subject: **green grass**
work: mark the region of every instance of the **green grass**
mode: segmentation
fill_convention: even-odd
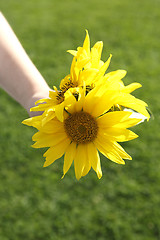
[[[65,50],[73,49],[82,44],[85,36],[85,29],[89,30],[92,45],[99,40],[103,40],[104,44],[102,59],[106,60],[111,52],[113,56],[109,70],[124,69],[128,71],[125,82],[127,84],[138,80],[144,87],[136,91],[135,95],[147,102],[154,115],[154,120],[135,127],[135,132],[140,136],[136,140],[123,144],[124,147],[133,158],[132,162],[128,161],[125,166],[117,165],[102,157],[102,164],[103,176],[101,180],[97,179],[96,174],[92,171],[85,177],[79,181],[75,180],[73,166],[64,179],[60,180],[62,173],[63,159],[57,161],[48,168],[42,168],[44,160],[42,156],[43,150],[33,149],[29,146],[32,144],[31,137],[36,130],[21,125],[21,121],[28,117],[24,109],[8,96],[4,91],[0,89],[0,164],[1,168],[0,179],[0,240],[59,240],[63,239],[70,240],[92,239],[97,240],[160,240],[160,160],[160,133],[159,129],[160,113],[159,81],[160,71],[160,47],[159,43],[160,35],[160,2],[156,0],[143,0],[139,1],[117,0],[110,1],[106,0],[83,0],[79,1],[73,0],[0,0],[0,8],[10,23],[25,49],[50,86],[59,84],[60,80],[69,72],[70,65],[72,58]]]

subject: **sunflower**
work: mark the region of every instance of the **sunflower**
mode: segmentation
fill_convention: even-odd
[[[74,101],[78,93],[80,88],[86,87],[87,92],[91,91],[94,88],[99,85],[103,86],[105,90],[106,89],[111,90],[120,91],[124,98],[125,96],[130,99],[129,103],[120,101],[116,106],[113,106],[113,109],[121,109],[121,106],[127,107],[139,112],[144,115],[148,118],[149,116],[146,111],[144,107],[142,112],[142,108],[136,107],[140,104],[138,99],[135,103],[135,97],[127,95],[136,89],[141,87],[141,84],[137,83],[132,83],[126,86],[124,84],[122,80],[126,74],[126,70],[119,70],[110,72],[106,74],[105,73],[110,63],[111,55],[105,63],[101,59],[101,55],[103,46],[103,42],[99,41],[90,49],[90,41],[88,31],[86,31],[86,36],[82,47],[78,47],[77,51],[69,50],[72,55],[74,55],[73,60],[71,66],[70,74],[61,80],[59,91],[54,85],[54,91],[50,91],[48,99],[41,99],[36,102],[36,106],[31,109],[31,111],[42,111],[44,112],[42,116],[43,120],[43,124],[52,119],[56,116],[59,120],[63,122],[64,118],[64,109]],[[69,90],[69,94],[67,93]]]
[[[36,142],[33,145],[34,148],[41,148],[46,147],[50,148],[43,154],[46,159],[44,166],[46,167],[53,163],[56,159],[61,158],[64,154],[63,177],[67,172],[74,161],[75,176],[78,180],[89,172],[92,167],[96,173],[99,179],[102,177],[102,173],[99,152],[109,159],[119,164],[125,164],[125,159],[131,160],[132,158],[123,149],[118,142],[122,142],[131,140],[137,137],[137,135],[127,128],[131,127],[139,123],[142,119],[132,118],[130,117],[132,113],[130,112],[118,110],[119,111],[112,111],[111,108],[119,102],[121,103],[130,102],[130,95],[126,93],[125,97],[123,97],[120,91],[107,90],[103,86],[99,87],[96,87],[89,92],[84,88],[79,89],[76,98],[69,89],[65,94],[71,96],[72,96],[72,103],[66,106],[63,113],[64,117],[64,121],[60,121],[56,116],[48,121],[44,124],[42,115],[24,120],[23,123],[27,125],[32,126],[38,129],[38,132],[34,134],[32,139]],[[135,103],[144,114],[144,102],[138,102]]]
[[[64,107],[70,103],[70,99],[66,99],[66,95],[65,94],[68,89],[75,89],[75,93],[77,88],[78,87],[82,87],[83,85],[87,85],[88,92],[89,91],[94,88],[94,78],[99,70],[104,72],[104,66],[101,70],[102,65],[104,65],[104,62],[100,60],[103,44],[103,42],[98,42],[95,44],[90,53],[90,43],[88,31],[86,31],[86,37],[84,41],[83,46],[78,48],[78,52],[76,55],[76,51],[71,50],[67,51],[75,55],[71,65],[70,74],[63,79],[62,79],[58,90],[54,85],[53,87],[54,91],[50,91],[49,95],[49,99],[41,99],[34,104],[38,105],[31,109],[31,111],[44,111],[43,118],[44,116],[44,123],[52,118],[56,116],[63,122],[63,111]],[[110,57],[105,64],[105,71],[109,65],[111,56]],[[45,104],[45,106],[41,104]]]

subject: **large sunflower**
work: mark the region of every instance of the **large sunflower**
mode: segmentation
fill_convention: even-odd
[[[66,106],[63,113],[64,117],[64,121],[62,123],[56,116],[43,124],[43,115],[24,120],[23,123],[27,125],[32,126],[38,129],[38,132],[33,137],[34,145],[32,146],[36,148],[49,147],[49,148],[44,154],[45,160],[44,167],[48,166],[56,160],[64,155],[63,177],[69,169],[74,160],[75,175],[78,180],[87,174],[92,167],[97,174],[98,178],[102,178],[102,173],[99,154],[98,151],[100,152],[109,159],[120,164],[125,164],[124,159],[132,159],[119,144],[118,142],[128,141],[137,137],[137,135],[131,131],[126,129],[133,126],[140,122],[140,119],[131,118],[131,112],[121,111],[120,109],[117,111],[111,111],[112,107],[117,104],[117,102],[123,103],[128,101],[130,101],[130,96],[129,94],[123,97],[120,91],[104,90],[104,87],[96,87],[88,93],[86,89],[84,88],[79,89],[76,97],[68,90],[65,95],[69,95],[72,99],[72,103]],[[142,102],[138,102],[139,109],[144,111],[144,107]]]

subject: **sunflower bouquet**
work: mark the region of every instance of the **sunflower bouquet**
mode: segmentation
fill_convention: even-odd
[[[44,168],[53,163],[56,159],[61,158],[64,154],[63,178],[74,161],[75,176],[78,180],[89,172],[92,167],[100,180],[102,173],[99,152],[112,161],[121,164],[125,164],[125,159],[132,160],[131,156],[125,152],[119,143],[137,138],[139,136],[127,129],[136,125],[145,119],[149,120],[150,116],[146,108],[148,104],[130,94],[142,85],[138,83],[133,83],[125,86],[122,80],[126,74],[126,70],[119,70],[107,73],[106,72],[111,60],[112,54],[105,63],[101,59],[101,55],[103,46],[103,42],[99,41],[90,49],[90,41],[88,32],[86,30],[86,36],[82,47],[78,47],[77,51],[71,50],[67,51],[73,56],[70,72],[71,73],[61,80],[59,88],[53,87],[53,91],[50,91],[48,99],[41,99],[36,102],[36,106],[31,109],[31,111],[43,111],[42,115],[23,120],[23,124],[35,127],[38,131],[33,135],[32,140],[36,142],[31,146],[38,148],[48,147],[48,149],[44,154],[45,159]]]

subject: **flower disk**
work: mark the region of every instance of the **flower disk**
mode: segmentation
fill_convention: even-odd
[[[98,126],[96,120],[89,114],[85,112],[81,111],[82,112],[77,112],[70,115],[64,122],[64,127],[67,134],[71,141],[76,143],[79,144],[84,144],[92,142],[97,136],[98,132]]]
[[[64,95],[67,90],[71,88],[78,86],[71,81],[69,80],[71,79],[66,79],[68,80],[64,79],[66,80],[62,81],[60,88],[60,91],[57,91],[57,95],[56,98],[59,104],[63,102],[65,99]]]

